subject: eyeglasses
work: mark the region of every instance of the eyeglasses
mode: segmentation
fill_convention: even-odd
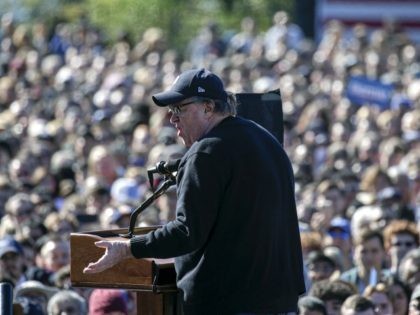
[[[392,246],[399,247],[405,246],[406,247],[411,247],[415,245],[416,244],[412,241],[407,241],[405,242],[396,242],[391,244]]]
[[[196,103],[200,100],[194,100],[189,102],[180,104],[175,106],[173,105],[169,105],[169,113],[175,115],[180,115],[182,113],[181,109],[186,106],[195,103]]]

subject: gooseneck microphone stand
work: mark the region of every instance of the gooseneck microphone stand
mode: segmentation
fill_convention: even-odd
[[[134,230],[137,218],[139,214],[153,203],[157,199],[166,192],[168,188],[176,184],[176,178],[173,173],[166,170],[161,171],[160,166],[163,162],[159,162],[155,168],[148,170],[148,175],[150,184],[152,188],[153,194],[148,198],[139,206],[133,210],[130,217],[130,221],[128,229],[128,232],[124,234],[120,234],[121,237],[127,238],[131,239],[134,235]],[[153,179],[153,173],[158,173],[164,176],[164,180],[154,192]]]

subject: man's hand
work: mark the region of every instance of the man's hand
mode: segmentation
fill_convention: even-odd
[[[95,242],[96,247],[105,248],[106,250],[104,254],[98,261],[89,263],[89,264],[82,272],[88,274],[91,273],[98,273],[107,269],[115,265],[121,261],[128,258],[133,257],[131,253],[129,240],[125,241],[104,241]]]

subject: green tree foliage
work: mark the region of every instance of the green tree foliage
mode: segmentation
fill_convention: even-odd
[[[25,14],[30,21],[41,20],[51,25],[63,21],[74,22],[82,17],[87,19],[101,30],[111,42],[124,33],[133,42],[139,40],[146,29],[153,27],[158,27],[162,29],[169,44],[181,51],[192,37],[196,35],[203,26],[211,22],[219,24],[223,30],[229,30],[238,31],[243,17],[250,16],[255,19],[257,27],[261,30],[265,30],[270,26],[274,12],[278,10],[285,10],[291,14],[294,0],[12,0],[19,2],[18,7],[25,7]]]
[[[271,23],[272,17],[275,11],[280,10],[292,11],[293,1],[289,0],[117,0],[87,0],[86,12],[88,12],[91,21],[105,31],[112,39],[124,32],[128,34],[131,40],[136,41],[147,28],[154,26],[162,28],[170,45],[181,50],[193,36],[195,36],[200,28],[210,22],[216,22],[225,29],[239,30],[241,19],[246,16],[252,16],[260,29],[266,29]]]
[[[186,6],[184,1],[166,0],[143,0],[139,1],[131,0],[87,0],[87,10],[90,20],[107,34],[112,40],[123,33],[127,33],[131,40],[136,41],[147,28],[155,26],[162,28],[165,32],[169,39],[180,36],[185,28],[192,25],[191,20],[188,19],[188,15],[194,12],[195,4],[193,0],[190,5]]]

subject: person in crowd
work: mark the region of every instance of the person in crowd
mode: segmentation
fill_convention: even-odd
[[[75,292],[70,290],[61,290],[54,294],[49,300],[47,306],[47,315],[59,315],[63,314],[74,315],[88,315],[88,309],[86,300],[81,296]]]
[[[55,272],[61,268],[69,264],[70,252],[69,244],[67,240],[60,235],[56,235],[52,234],[44,243],[40,249],[39,257],[41,262],[41,267],[48,271]]]
[[[237,53],[245,53],[249,54],[250,53],[256,38],[256,23],[252,17],[246,16],[241,21],[241,31],[236,34],[231,38],[227,44],[227,54],[229,55]]]
[[[367,229],[374,230],[382,230],[386,223],[385,215],[383,210],[379,206],[372,204],[364,205],[359,207],[354,211],[350,217],[351,221],[351,229],[352,239],[356,239],[359,238],[363,231]]]
[[[17,238],[22,238],[24,237],[22,229],[22,226],[31,220],[35,206],[31,199],[30,195],[24,192],[20,192],[11,196],[7,201],[5,205],[5,210],[6,214],[1,218],[0,227],[0,233],[2,237],[9,235],[15,236]]]
[[[278,47],[284,45],[291,48],[297,49],[301,43],[303,39],[303,33],[299,26],[291,22],[288,13],[284,11],[278,11],[273,14],[272,24],[265,34],[264,39],[265,45],[268,49],[267,54],[275,54],[275,52],[280,53],[282,47]]]
[[[350,223],[348,219],[341,217],[334,217],[331,221],[326,233],[325,234],[322,241],[323,243],[324,253],[326,248],[331,247],[336,247],[341,251],[340,262],[339,268],[341,269],[340,272],[350,269],[353,265],[352,258],[352,253],[353,247],[351,234]]]
[[[388,223],[392,220],[399,220],[404,219],[413,222],[415,221],[413,208],[409,204],[410,193],[409,190],[409,182],[408,178],[403,178],[405,177],[401,174],[397,175],[393,175],[397,178],[394,180],[399,182],[398,184],[400,188],[395,187],[398,183],[391,187],[387,187],[379,191],[376,196],[376,204],[383,210],[386,215]],[[406,196],[402,196],[404,192]]]
[[[44,225],[48,231],[48,233],[55,234],[59,234],[65,236],[69,236],[73,232],[77,232],[79,223],[77,219],[74,215],[70,213],[60,212],[50,212],[46,217],[44,221]]]
[[[405,284],[394,275],[393,277],[389,278],[386,282],[391,300],[393,309],[393,313],[396,315],[406,315],[408,312],[408,306],[411,294],[411,292],[407,285]]]
[[[35,260],[36,264],[34,267],[27,270],[25,275],[30,279],[39,281],[47,285],[54,285],[54,274],[63,267],[70,263],[70,245],[68,241],[68,236],[64,235],[47,234],[45,237],[39,240],[39,252],[37,252]]]
[[[95,289],[91,292],[88,303],[89,309],[89,314],[94,315],[116,314],[121,315],[128,315],[128,303],[127,294],[125,291],[118,289]]]
[[[308,295],[316,297],[323,301],[327,311],[328,315],[340,315],[340,309],[344,301],[350,296],[357,293],[357,289],[352,284],[339,279],[334,280],[324,280],[316,282],[311,288]]]
[[[97,273],[109,268],[128,257],[175,257],[178,287],[183,291],[183,306],[186,314],[289,312],[296,312],[298,297],[305,292],[302,256],[294,195],[293,174],[289,160],[278,141],[258,125],[242,118],[236,117],[234,100],[225,90],[220,78],[206,69],[193,69],[181,73],[169,90],[154,95],[153,100],[159,107],[169,106],[171,121],[188,150],[180,162],[177,174],[177,199],[176,219],[144,236],[136,237],[128,241],[101,241],[95,245],[107,249],[102,258],[84,268],[84,273]],[[220,269],[219,262],[222,257],[230,266]],[[242,216],[237,217],[235,209],[241,209]],[[258,177],[267,184],[260,187]],[[245,137],[249,140],[244,143],[239,140]],[[280,255],[285,249],[288,255]],[[229,271],[229,278],[225,272],[227,267]],[[244,176],[244,167],[248,175]],[[252,228],[252,237],[248,234]],[[205,284],[199,279],[206,279]]]
[[[17,154],[9,163],[8,174],[14,187],[19,191],[23,193],[29,193],[33,188],[32,177],[33,173],[36,168],[36,160],[31,152],[27,150],[20,150]]]
[[[112,184],[118,177],[118,164],[111,150],[108,146],[104,145],[96,145],[91,149],[88,160],[88,167],[89,175],[95,176],[105,184],[109,188]]]
[[[51,286],[45,285],[38,281],[34,280],[27,280],[15,288],[14,293],[14,302],[20,304],[24,310],[24,314],[47,314],[47,307],[49,299],[56,293],[58,292],[58,289]]]
[[[139,124],[133,131],[132,139],[130,145],[130,159],[132,164],[139,166],[145,166],[148,161],[148,156],[150,151],[154,144],[154,138],[151,134],[150,127],[146,124]]]
[[[304,296],[300,298],[299,299],[298,304],[299,310],[299,314],[304,315],[327,315],[327,312],[324,304],[323,301],[318,298],[311,296]]]
[[[341,187],[336,180],[330,179],[323,179],[319,184],[317,188],[317,195],[318,199],[324,199],[330,202],[331,206],[333,210],[333,217],[345,217],[345,204],[344,193]]]
[[[308,256],[305,262],[307,267],[308,272],[308,276],[312,284],[313,283],[322,280],[330,279],[336,269],[335,261],[320,251],[312,251]]]
[[[419,247],[409,251],[403,258],[400,264],[398,271],[398,275],[399,279],[409,286],[412,291],[420,281],[420,249]]]
[[[26,280],[25,273],[25,265],[24,252],[21,244],[12,237],[8,236],[0,240],[0,274],[1,282],[7,282],[11,283],[14,287],[20,284]]]
[[[385,253],[382,233],[377,230],[366,229],[361,234],[359,238],[355,240],[355,244],[354,257],[355,267],[345,272],[341,276],[340,278],[353,284],[358,288],[358,291],[361,295],[368,285],[375,284],[381,280],[385,279],[390,276],[389,270],[382,268],[385,260]]]
[[[377,314],[375,311],[375,307],[371,300],[363,296],[358,294],[354,294],[354,295],[349,296],[344,302],[341,308],[341,315],[373,315]]]
[[[226,50],[227,43],[225,41],[221,36],[220,31],[220,25],[215,22],[210,22],[201,29],[197,37],[192,39],[189,45],[188,50],[193,66],[200,67],[207,66],[209,61],[217,59],[219,57],[223,56]]]
[[[312,230],[322,232],[320,233],[324,235],[331,222],[335,214],[335,210],[333,207],[333,203],[329,200],[324,197],[319,197],[316,201],[315,210],[311,217],[310,226]],[[319,194],[318,196],[323,196]]]
[[[384,238],[385,248],[389,257],[390,261],[390,269],[393,274],[397,273],[399,265],[403,257],[411,250],[419,247],[419,231],[418,231],[415,223],[405,220],[396,220],[387,225],[384,231]]]
[[[109,190],[110,189],[104,181],[99,178],[95,176],[88,176],[84,182],[84,194],[86,206],[86,209],[84,209],[84,214],[95,216],[99,216],[107,205],[111,202],[111,198]]]
[[[378,314],[388,315],[395,314],[393,310],[393,306],[390,295],[389,289],[385,283],[378,283],[375,285],[370,285],[364,289],[363,295],[370,299],[373,303],[375,307],[375,312]]]
[[[375,164],[370,166],[366,168],[362,175],[360,185],[360,190],[366,193],[376,194],[385,188],[392,186],[392,182],[390,178],[386,172],[380,168],[380,166]]]

